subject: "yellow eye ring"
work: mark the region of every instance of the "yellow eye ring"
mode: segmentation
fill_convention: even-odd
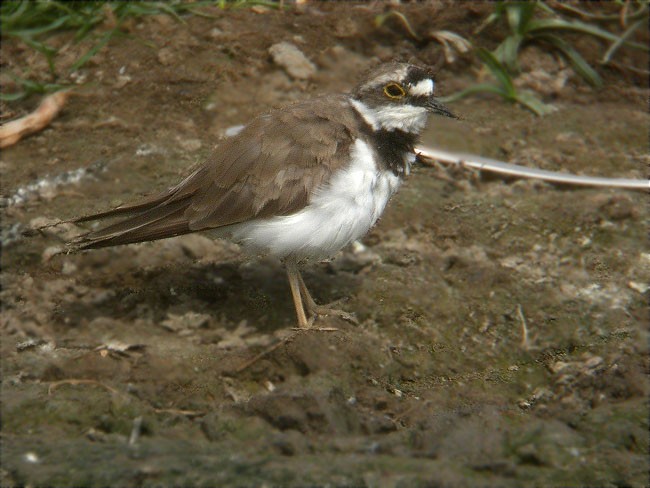
[[[399,99],[405,97],[406,93],[402,86],[395,82],[391,82],[384,86],[383,92],[388,98],[395,99]]]

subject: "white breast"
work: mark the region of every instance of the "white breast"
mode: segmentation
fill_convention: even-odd
[[[378,169],[372,153],[367,143],[357,138],[351,152],[352,164],[347,168],[335,173],[328,183],[316,191],[307,207],[292,215],[257,220],[232,226],[228,230],[233,240],[241,244],[250,251],[301,261],[320,261],[331,257],[348,244],[366,234],[379,218],[391,196],[396,192],[400,184],[400,179],[391,172]]]

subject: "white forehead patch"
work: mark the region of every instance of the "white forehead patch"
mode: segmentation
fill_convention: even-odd
[[[434,88],[434,82],[430,79],[425,79],[420,81],[416,84],[411,86],[409,91],[410,95],[415,96],[432,96]]]

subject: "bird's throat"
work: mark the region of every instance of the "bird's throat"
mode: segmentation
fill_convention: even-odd
[[[375,130],[385,130],[389,131],[398,130],[406,133],[419,134],[425,127],[428,113],[426,108],[418,106],[408,105],[384,105],[372,107],[359,100],[352,100],[351,102],[355,110],[364,120],[369,125]]]

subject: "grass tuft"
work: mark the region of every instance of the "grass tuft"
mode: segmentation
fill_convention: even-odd
[[[485,66],[495,79],[497,83],[481,83],[469,87],[443,99],[446,102],[452,102],[466,96],[478,93],[493,93],[512,103],[520,104],[521,105],[539,116],[547,114],[555,110],[554,106],[542,102],[533,92],[526,90],[517,90],[514,84],[512,76],[507,69],[492,52],[482,48],[477,48],[476,52],[479,57]]]
[[[160,1],[81,1],[74,2],[54,0],[44,1],[18,0],[5,0],[0,6],[0,26],[3,37],[15,38],[45,56],[49,69],[50,83],[41,82],[10,74],[19,86],[19,91],[12,93],[0,93],[0,99],[4,101],[18,100],[34,93],[46,93],[64,88],[70,84],[61,80],[66,76],[82,67],[116,35],[120,33],[122,25],[127,19],[155,15],[168,15],[183,24],[185,15],[209,16],[200,9],[207,6],[215,6],[223,8],[241,8],[259,5],[271,8],[282,8],[282,2],[247,0],[194,1],[190,2],[182,0]],[[49,37],[58,32],[70,31],[74,32],[74,41],[79,42],[85,39],[101,26],[105,26],[107,30],[97,36],[91,47],[74,62],[62,75],[58,73],[56,62],[59,50],[48,42]]]

